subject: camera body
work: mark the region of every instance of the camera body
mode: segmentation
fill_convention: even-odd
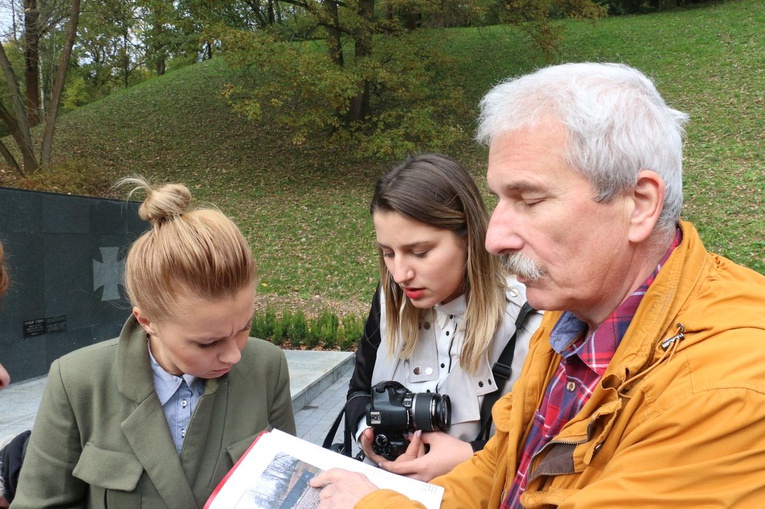
[[[373,386],[371,392],[371,401],[366,410],[366,423],[373,428],[375,435],[373,447],[375,453],[392,461],[405,452],[408,444],[404,434],[417,430],[428,431],[443,431],[449,428],[451,416],[451,405],[449,396],[435,393],[413,393],[400,383],[395,381],[384,381]]]

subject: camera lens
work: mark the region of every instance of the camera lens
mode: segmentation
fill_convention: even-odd
[[[442,431],[448,429],[450,425],[451,409],[450,399],[448,395],[444,395],[432,393],[419,393],[415,395],[412,407],[413,421],[414,428],[424,431]]]
[[[423,431],[445,431],[450,427],[451,407],[449,396],[445,394],[427,393],[413,393],[398,381],[385,381],[376,383],[371,392],[371,401],[366,408],[366,423],[373,428],[375,435],[373,446],[374,452],[392,461],[405,452],[409,443],[406,436],[409,432],[419,429]]]

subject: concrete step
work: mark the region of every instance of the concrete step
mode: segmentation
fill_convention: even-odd
[[[295,414],[313,400],[321,393],[334,384],[353,364],[354,354],[350,352],[325,351],[284,350],[290,372],[290,385],[293,404],[293,410]]]

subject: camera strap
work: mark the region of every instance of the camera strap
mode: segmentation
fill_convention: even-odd
[[[518,332],[522,326],[528,314],[534,310],[528,302],[525,302],[521,308],[515,322],[515,330],[492,368],[492,372],[496,383],[496,387],[495,391],[485,394],[480,411],[481,421],[481,429],[475,441],[484,441],[488,440],[490,433],[492,421],[491,411],[493,406],[499,398],[502,393],[505,384],[512,374],[512,369],[511,369]]]
[[[349,437],[346,432],[344,435],[343,443],[333,444],[333,441],[340,424],[344,416],[344,406],[335,419],[324,439],[322,446],[323,448],[333,450],[341,454],[348,455],[345,451],[350,451]]]
[[[348,426],[344,426],[343,438],[342,442],[333,443],[336,434],[341,422],[346,415],[345,409],[347,408],[344,405],[335,419],[328,432],[322,444],[322,447],[344,455],[350,457],[352,456],[352,440],[351,433]],[[367,392],[357,391],[349,396],[348,401],[359,396],[366,396]],[[364,459],[358,457],[355,459]]]

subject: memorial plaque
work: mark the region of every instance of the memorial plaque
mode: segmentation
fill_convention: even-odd
[[[63,332],[67,330],[67,319],[66,315],[61,315],[57,316],[51,317],[45,319],[45,330],[46,334],[49,333]]]
[[[23,337],[26,338],[37,336],[45,333],[45,324],[46,320],[43,318],[38,319],[28,320],[23,322]]]
[[[58,315],[58,316],[27,320],[23,322],[23,336],[26,338],[37,336],[44,334],[59,332],[63,332],[67,330],[67,320],[66,315]]]

